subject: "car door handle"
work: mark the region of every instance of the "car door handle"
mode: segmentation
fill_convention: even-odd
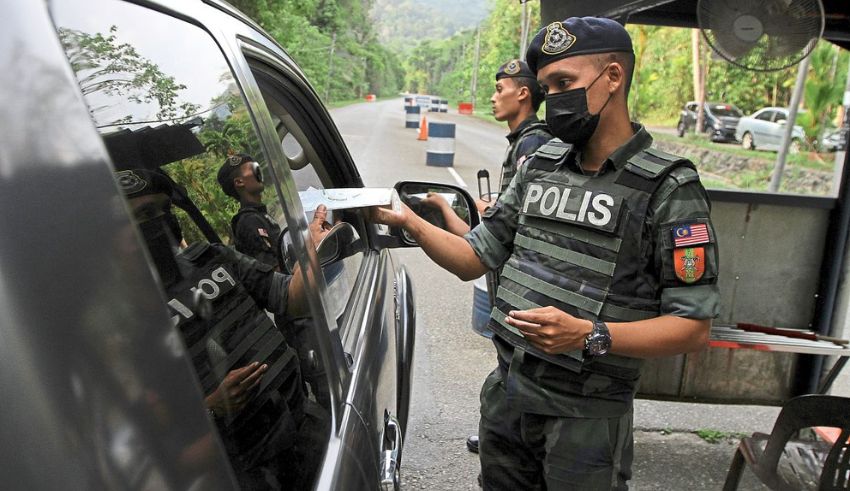
[[[384,432],[383,445],[389,443],[391,446],[382,450],[381,463],[381,488],[385,491],[396,491],[400,489],[400,479],[399,458],[402,445],[402,438],[401,427],[396,417],[389,415],[387,419]]]

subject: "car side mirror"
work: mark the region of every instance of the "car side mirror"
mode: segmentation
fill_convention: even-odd
[[[333,226],[322,239],[317,246],[317,257],[322,268],[362,250],[362,242],[355,228],[349,222],[340,222]],[[282,272],[292,275],[298,262],[288,229],[283,229],[279,238],[278,259]]]
[[[401,181],[394,186],[402,202],[406,205],[415,213],[433,225],[456,235],[462,235],[479,224],[480,220],[474,200],[468,192],[462,188],[452,185],[413,181]],[[406,231],[399,229],[391,229],[391,235],[397,239],[396,244],[384,244],[388,246],[401,247],[415,247],[419,245]]]

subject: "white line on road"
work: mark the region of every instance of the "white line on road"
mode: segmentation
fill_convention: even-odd
[[[451,167],[447,167],[447,169],[452,176],[458,184],[460,186],[464,188],[468,187],[466,183],[465,182],[455,170]]]

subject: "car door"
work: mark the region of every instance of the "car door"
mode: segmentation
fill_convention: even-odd
[[[4,4],[4,18],[11,23],[0,35],[0,45],[7,47],[0,56],[4,127],[0,160],[0,217],[5,232],[0,237],[0,354],[0,386],[9,397],[4,398],[0,430],[3,447],[3,487],[11,489],[235,489],[227,460],[202,406],[202,396],[171,323],[132,220],[124,208],[108,156],[50,17],[57,5],[43,2],[14,2]]]
[[[778,150],[780,146],[785,130],[785,126],[787,123],[787,112],[776,110],[774,115],[770,133],[771,137],[770,144],[770,148],[774,150]]]
[[[752,132],[755,145],[760,148],[768,146],[772,143],[772,138],[771,134],[774,126],[773,119],[776,111],[767,109],[769,110],[764,110],[757,114],[752,119]]]
[[[187,251],[204,242],[231,242],[231,220],[240,205],[224,193],[216,177],[233,152],[248,153],[260,166],[255,179],[269,183],[263,196],[270,217],[288,228],[296,253],[308,315],[277,313],[273,318],[291,350],[276,360],[296,360],[285,365],[270,361],[257,391],[271,391],[269,401],[303,390],[308,401],[290,429],[275,430],[275,437],[246,425],[227,427],[217,420],[220,431],[259,432],[250,453],[228,448],[234,468],[267,456],[284,455],[289,448],[298,448],[300,459],[286,461],[285,470],[267,482],[272,489],[294,485],[310,487],[324,479],[325,465],[358,488],[377,483],[379,451],[366,452],[357,447],[369,438],[349,438],[365,433],[365,422],[345,404],[343,386],[349,386],[349,368],[330,309],[328,288],[318,264],[316,253],[280,141],[267,140],[262,133],[270,120],[236,36],[264,38],[224,6],[217,8],[201,3],[181,4],[177,13],[160,5],[150,8],[115,0],[98,0],[81,5],[74,0],[56,0],[53,10],[59,33],[84,96],[116,169],[141,168],[163,170],[181,187],[190,203],[175,211]],[[209,363],[216,368],[255,349],[257,361],[263,361],[282,344],[274,329],[246,337],[229,352],[210,344],[199,350],[189,346],[199,382],[206,387],[211,375],[196,368],[207,357],[217,357]],[[161,286],[176,325],[185,317],[209,315],[180,303],[170,284],[161,277]],[[224,321],[242,316],[249,305],[240,299],[237,307],[215,322],[212,329],[229,329]],[[196,288],[214,299],[220,289],[204,278]],[[339,181],[357,184],[359,179],[347,169],[336,177]],[[357,277],[359,260],[347,277]],[[356,442],[340,446],[338,442]]]
[[[410,355],[397,355],[412,352],[413,307],[410,297],[410,282],[386,250],[380,250],[374,242],[374,226],[366,223],[358,213],[336,209],[329,220],[349,224],[353,234],[352,246],[344,256],[328,264],[320,264],[316,285],[319,312],[314,314],[314,320],[324,319],[324,326],[317,326],[329,347],[324,355],[335,359],[326,367],[338,370],[339,403],[336,408],[337,432],[333,439],[339,445],[330,445],[319,488],[347,488],[374,487],[384,480],[391,486],[398,486],[397,467],[400,457],[410,384]],[[361,179],[339,134],[315,92],[273,43],[254,32],[240,31],[238,46],[244,57],[247,91],[251,93],[260,126],[266,125],[264,136],[271,151],[279,152],[285,165],[275,169],[281,182],[283,198],[289,209],[302,208],[300,194],[321,188],[362,187]],[[311,260],[301,266],[316,268]],[[306,215],[311,216],[313,211],[305,208]]]

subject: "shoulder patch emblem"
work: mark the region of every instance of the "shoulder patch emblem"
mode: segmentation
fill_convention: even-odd
[[[694,283],[703,277],[705,270],[705,254],[703,246],[693,248],[679,248],[673,250],[675,275],[681,281],[688,284]]]
[[[520,60],[512,60],[504,67],[504,73],[510,75],[514,75],[520,72],[521,67],[519,61]]]
[[[127,170],[116,173],[118,182],[124,194],[133,194],[142,190],[147,186],[147,182],[141,178],[131,170]]]
[[[674,245],[677,248],[691,246],[710,242],[707,224],[703,223],[695,223],[693,224],[680,224],[673,227],[672,230]]]
[[[546,27],[547,31],[541,51],[546,54],[553,55],[562,53],[570,48],[576,42],[576,37],[563,27],[562,22],[553,22]]]

